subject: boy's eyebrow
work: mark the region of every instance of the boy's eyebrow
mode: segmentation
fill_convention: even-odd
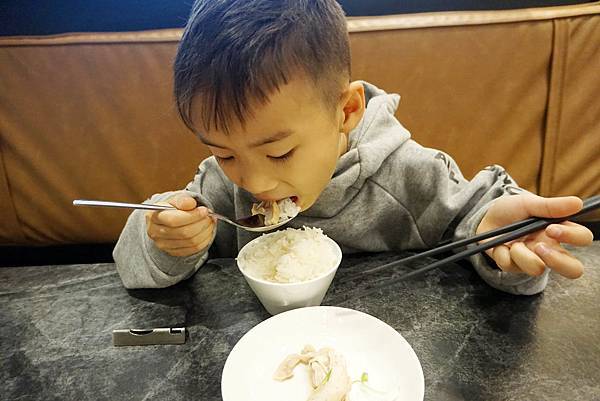
[[[250,144],[250,147],[256,147],[275,142],[283,139],[291,135],[292,131],[287,130],[285,131],[281,131],[274,134],[266,138],[263,138],[257,141]]]
[[[260,139],[254,142],[249,145],[251,147],[258,147],[267,144],[275,142],[283,139],[293,134],[293,131],[285,130],[286,131],[281,131],[274,134],[268,137]],[[227,147],[212,142],[201,135],[199,135],[202,142],[209,146],[225,149]]]

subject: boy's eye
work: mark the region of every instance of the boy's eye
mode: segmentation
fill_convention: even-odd
[[[288,160],[293,154],[295,150],[295,148],[293,148],[293,149],[286,153],[280,156],[268,156],[268,158],[275,162],[283,162]]]
[[[223,157],[219,157],[221,156],[214,155],[214,156],[219,163],[223,163],[231,161],[234,159],[233,156]]]

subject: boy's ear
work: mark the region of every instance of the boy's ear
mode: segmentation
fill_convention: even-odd
[[[342,94],[342,103],[343,119],[340,131],[342,131],[348,135],[352,129],[356,127],[362,118],[365,110],[365,98],[364,87],[360,81],[354,81],[349,83],[346,89]]]

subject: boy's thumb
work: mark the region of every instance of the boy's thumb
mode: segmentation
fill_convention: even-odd
[[[567,216],[578,212],[582,208],[583,204],[582,200],[580,198],[573,196],[568,196],[547,198],[538,196],[524,198],[526,202],[525,204],[528,211],[531,216],[551,218],[557,218]]]
[[[195,199],[189,196],[182,195],[184,196],[179,196],[176,198],[174,200],[171,204],[180,210],[189,211],[194,209],[197,207],[197,203]]]

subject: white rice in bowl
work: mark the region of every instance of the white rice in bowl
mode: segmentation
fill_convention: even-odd
[[[296,229],[290,228],[259,237],[255,244],[242,254],[238,258],[245,273],[256,278],[273,282],[284,283],[300,282],[310,280],[320,276],[335,267],[338,261],[331,243],[321,229],[317,228],[303,227],[303,229]]]

